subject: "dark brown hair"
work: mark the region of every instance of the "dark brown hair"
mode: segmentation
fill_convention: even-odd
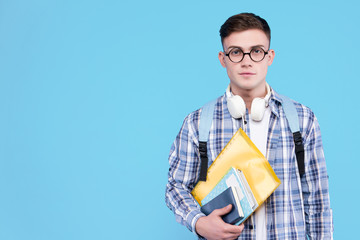
[[[219,32],[220,32],[221,39],[222,45],[224,39],[234,32],[239,32],[251,29],[258,29],[264,32],[267,37],[269,40],[269,45],[270,43],[271,37],[271,33],[270,28],[267,22],[262,18],[252,13],[242,13],[230,17],[226,21],[221,27]]]

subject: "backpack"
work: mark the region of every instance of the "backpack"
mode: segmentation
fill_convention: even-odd
[[[199,148],[201,164],[200,169],[200,176],[199,181],[206,181],[208,165],[207,146],[208,139],[211,125],[212,125],[213,117],[215,106],[217,100],[212,100],[214,101],[209,102],[203,106],[200,117],[199,130]],[[304,159],[304,149],[303,140],[300,132],[299,123],[299,119],[297,111],[295,106],[291,99],[284,95],[280,95],[282,105],[292,133],[295,146],[295,151],[300,177],[302,177],[305,172]]]

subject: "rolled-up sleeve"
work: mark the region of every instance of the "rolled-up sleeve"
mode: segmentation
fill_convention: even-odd
[[[191,194],[191,191],[197,182],[200,165],[197,135],[197,122],[193,120],[195,115],[191,114],[187,117],[186,117],[178,135],[172,145],[169,156],[169,164],[170,166],[168,174],[168,182],[166,186],[165,200],[168,207],[175,213],[176,221],[186,226],[191,231],[195,233],[195,223],[200,217],[205,216],[200,210],[199,206]]]
[[[302,187],[304,199],[304,204],[306,227],[306,233],[310,239],[333,239],[333,223],[332,210],[330,204],[328,178],[320,130],[318,122],[314,115],[312,115],[312,120],[310,124],[309,134],[305,140],[305,174],[302,178]]]

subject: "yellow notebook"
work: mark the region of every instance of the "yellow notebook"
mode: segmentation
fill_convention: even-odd
[[[192,191],[191,193],[201,207],[201,202],[211,191],[231,167],[241,170],[244,174],[259,206],[271,195],[280,184],[281,182],[264,156],[241,128],[235,134],[217,157],[208,169],[207,178],[206,182],[202,181],[199,181]]]

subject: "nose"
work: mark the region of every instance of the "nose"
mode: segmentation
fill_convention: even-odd
[[[242,61],[241,60],[241,65],[244,66],[251,66],[253,62],[250,57],[250,53],[244,53],[244,57]]]

